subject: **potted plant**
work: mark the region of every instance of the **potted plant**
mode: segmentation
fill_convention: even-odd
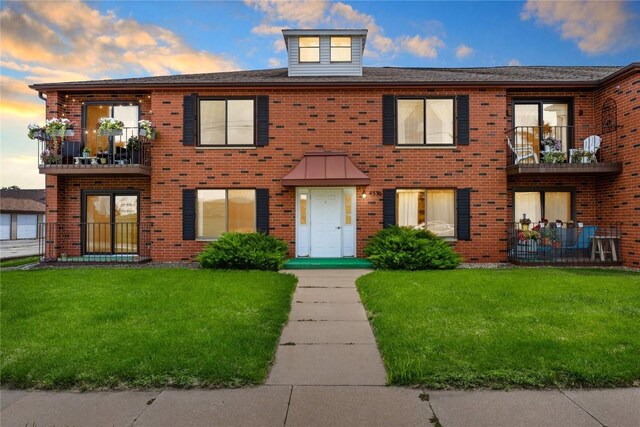
[[[107,152],[104,142],[102,140],[98,142],[98,153],[97,153],[99,160],[101,164],[106,164],[108,159],[108,150]]]
[[[34,140],[44,140],[45,138],[45,129],[41,126],[34,123],[29,123],[28,126],[28,135],[29,139]]]
[[[120,120],[115,118],[109,117],[101,117],[98,121],[98,135],[105,136],[117,136],[123,134],[124,123]]]
[[[149,140],[154,140],[156,136],[157,132],[155,127],[150,120],[141,120],[137,123],[139,123],[139,136],[143,136],[147,138]]]
[[[580,149],[577,149],[573,151],[573,152],[571,160],[572,163],[591,163],[595,160],[595,156],[592,152]]]
[[[74,127],[73,123],[69,120],[65,118],[54,118],[45,121],[45,128],[46,134],[52,138],[59,137],[63,140],[65,136],[74,136],[73,126]]]
[[[523,218],[519,220],[519,223],[521,227],[521,230],[525,231],[529,229],[529,225],[531,224],[531,220],[526,217],[526,214],[523,214]]]
[[[41,164],[55,164],[59,163],[59,159],[55,152],[49,149],[44,149],[41,153],[40,157],[41,159]]]
[[[530,230],[523,230],[518,233],[519,244],[526,246],[528,251],[537,251],[537,242],[540,237],[540,233],[536,231]]]
[[[560,151],[552,151],[544,153],[543,159],[543,163],[553,164],[560,163],[564,163],[565,159],[564,153]]]
[[[89,147],[87,146],[86,145],[83,149],[82,154],[84,158],[89,158],[91,157],[91,153]]]
[[[541,240],[541,244],[545,246],[551,246],[551,231],[549,227],[542,227],[540,231]]]
[[[549,153],[555,151],[560,151],[562,148],[561,140],[548,136],[541,140],[541,143],[544,148],[545,153]]]
[[[131,160],[131,164],[139,164],[139,157],[141,144],[139,138],[136,136],[131,136],[128,140],[126,149],[129,153],[129,157]]]

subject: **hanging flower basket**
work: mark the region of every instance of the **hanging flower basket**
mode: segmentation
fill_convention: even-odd
[[[65,118],[60,119],[55,117],[51,119],[46,121],[44,129],[46,133],[49,137],[54,138],[58,137],[64,139],[65,136],[74,136],[73,123],[69,120]]]
[[[123,134],[124,123],[120,120],[115,118],[109,117],[101,117],[98,121],[98,128],[97,133],[101,136],[118,136]]]
[[[149,140],[154,140],[157,134],[156,129],[153,125],[151,121],[147,120],[140,120],[139,123],[139,136],[141,136],[145,137]]]

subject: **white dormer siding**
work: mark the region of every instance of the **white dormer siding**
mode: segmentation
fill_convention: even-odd
[[[288,52],[288,74],[290,77],[301,76],[362,76],[362,57],[366,40],[367,30],[283,30],[283,33]],[[351,62],[331,62],[331,37],[347,37],[351,39]],[[300,62],[299,54],[300,50],[299,39],[302,37],[319,37],[319,62]]]

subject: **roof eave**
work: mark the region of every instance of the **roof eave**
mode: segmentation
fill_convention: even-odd
[[[518,88],[572,87],[591,88],[597,87],[602,84],[600,80],[596,81],[531,81],[527,82],[483,81],[444,81],[440,82],[426,81],[395,82],[355,81],[319,82],[300,81],[280,82],[238,82],[232,83],[206,82],[194,83],[190,82],[178,83],[102,84],[38,84],[28,85],[32,89],[38,91],[50,91],[54,90],[83,92],[93,90],[105,91],[114,89],[131,91],[142,90],[148,90],[158,88],[178,88],[225,87],[229,88],[240,87],[382,87],[417,87],[434,86],[439,87],[443,86],[456,88],[461,87],[480,87],[484,86],[493,87]]]

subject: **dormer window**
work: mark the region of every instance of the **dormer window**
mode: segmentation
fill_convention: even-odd
[[[320,37],[299,37],[299,63],[315,63],[320,62]]]
[[[351,37],[331,37],[330,40],[331,45],[330,50],[331,62],[352,62],[352,41]]]

